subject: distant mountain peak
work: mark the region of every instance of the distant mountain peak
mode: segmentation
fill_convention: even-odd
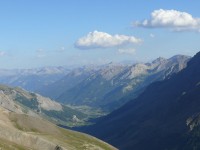
[[[153,61],[152,62],[153,64],[162,63],[166,61],[167,59],[163,57],[159,57]]]
[[[168,59],[169,60],[174,61],[186,59],[190,59],[191,57],[192,56],[182,55],[176,55]]]

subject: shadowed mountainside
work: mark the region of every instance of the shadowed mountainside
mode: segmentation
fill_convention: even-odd
[[[187,67],[180,72],[169,79],[162,81],[156,82],[147,87],[145,91],[137,98],[131,101],[102,119],[95,125],[88,127],[85,131],[110,143],[123,150],[130,150],[134,149],[141,150],[151,149],[168,150],[193,150],[200,149],[200,133],[200,114],[200,68],[199,70],[200,62],[200,51],[189,61]]]
[[[155,60],[150,63],[141,63],[132,65],[128,65],[116,64],[112,63],[99,67],[91,67],[82,68],[74,70],[65,76],[63,79],[56,82],[51,85],[44,88],[38,93],[42,93],[41,94],[55,98],[57,101],[75,106],[86,105],[93,108],[99,108],[106,112],[110,112],[126,103],[129,100],[134,97],[136,97],[144,90],[146,86],[153,82],[165,79],[178,72],[184,68],[186,64],[190,57],[181,55],[177,55],[173,57],[168,59],[163,58],[159,58]]]

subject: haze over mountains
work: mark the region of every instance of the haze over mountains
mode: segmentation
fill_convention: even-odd
[[[173,74],[176,73],[185,67],[187,62],[191,58],[183,55],[177,55],[167,59],[161,57],[149,63],[137,63],[132,65],[124,64],[109,63],[102,66],[87,66],[73,69],[69,69],[64,67],[57,67],[23,70],[1,70],[0,82],[9,85],[14,86],[18,86],[30,91],[36,92],[53,99],[57,101],[68,105],[77,106],[85,106],[93,108],[99,109],[103,112],[108,113],[118,108],[134,97],[136,97],[144,90],[146,86],[155,81],[162,80],[168,78]]]
[[[159,58],[154,61],[150,63],[141,63],[128,66],[112,64],[112,63],[104,66],[97,70],[86,78],[73,87],[66,90],[56,98],[58,101],[66,104],[77,105],[86,105],[92,107],[100,108],[105,111],[110,112],[115,109],[118,108],[124,104],[129,100],[129,96],[134,97],[141,93],[146,86],[151,83],[158,80],[162,80],[179,71],[185,67],[189,57],[178,55],[180,56],[175,56],[169,59]]]
[[[168,149],[191,146],[190,142],[184,146],[182,142],[194,135],[196,139],[196,126],[198,126],[198,116],[189,112],[187,118],[183,112],[177,115],[178,110],[175,108],[185,107],[185,104],[179,107],[180,99],[189,93],[188,89],[194,86],[187,84],[183,86],[179,84],[187,80],[187,75],[180,75],[186,72],[193,75],[194,67],[197,66],[195,61],[200,54],[191,59],[189,56],[177,55],[167,59],[161,57],[149,63],[139,63],[131,65],[110,63],[102,66],[88,66],[72,69],[61,67],[45,68],[25,70],[1,70],[0,81],[7,85],[18,86],[24,88],[22,89],[17,87],[12,88],[4,85],[0,85],[0,105],[3,110],[7,110],[4,116],[9,124],[14,123],[12,126],[14,134],[10,134],[5,126],[5,133],[12,137],[20,133],[19,139],[8,140],[9,137],[2,138],[6,141],[0,144],[10,143],[14,147],[22,146],[23,148],[28,146],[18,142],[25,137],[26,132],[32,132],[39,134],[43,134],[43,125],[53,130],[52,132],[44,130],[45,134],[52,137],[53,131],[59,132],[58,136],[55,137],[60,140],[56,142],[61,144],[62,149],[71,147],[75,148],[78,145],[65,145],[63,142],[67,137],[60,132],[70,132],[73,141],[75,136],[82,136],[69,131],[65,131],[53,125],[54,124],[65,126],[74,126],[87,125],[90,117],[94,118],[111,112],[111,114],[100,119],[92,126],[81,129],[83,131],[93,135],[106,141],[120,149],[127,150],[135,148],[139,150],[148,149]],[[85,147],[88,149],[115,149],[115,148],[97,141],[91,141],[85,145],[81,138],[79,140],[80,144],[77,148]],[[46,147],[56,147],[55,143],[51,139],[46,142],[51,144]],[[30,135],[31,140],[39,137]],[[173,144],[173,140],[178,141],[177,145]],[[178,123],[174,120],[179,120],[179,115],[182,117]],[[35,121],[39,123],[31,125],[31,122]],[[186,134],[190,129],[192,133]],[[29,92],[24,89],[30,90],[35,92]],[[42,136],[42,141],[47,138]],[[193,65],[193,69],[187,70]],[[37,94],[36,91],[46,97]],[[91,139],[87,135],[85,138]],[[188,64],[188,68],[184,69]],[[49,120],[52,124],[45,120]],[[146,147],[145,142],[148,146]]]
[[[46,85],[51,84],[63,77],[66,74],[71,70],[65,67],[42,67],[44,68],[22,69],[0,69],[0,83],[12,86],[17,86],[33,92],[41,88]]]
[[[31,0],[0,0],[0,7],[0,138],[0,150],[200,150],[200,52],[198,53],[200,45],[200,1],[190,1],[186,0],[178,1],[171,0],[165,1],[161,0],[155,1],[140,0],[136,1],[132,0],[121,1],[111,0]]]
[[[94,125],[88,128],[87,132],[100,138],[110,143],[123,150],[131,150],[135,149],[140,150],[152,149],[167,150],[165,149],[174,150],[190,150],[199,149],[199,135],[200,131],[199,120],[200,107],[199,109],[200,99],[200,51],[189,61],[187,67],[177,74],[166,80],[153,83],[149,86],[146,89],[137,99],[133,99],[122,107],[107,116]]]

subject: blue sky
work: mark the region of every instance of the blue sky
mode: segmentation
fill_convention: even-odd
[[[193,55],[199,51],[200,45],[200,10],[199,12],[200,2],[196,0],[191,1],[185,0],[180,1],[176,0],[170,0],[166,1],[160,0],[151,1],[147,0],[126,0],[122,1],[110,0],[57,0],[8,0],[0,2],[0,68],[27,68],[47,66],[78,65],[113,62],[128,61],[149,61],[160,56],[167,58],[177,54]]]

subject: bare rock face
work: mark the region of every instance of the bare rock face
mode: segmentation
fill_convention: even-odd
[[[88,116],[84,114],[77,110],[75,110],[59,103],[49,98],[45,97],[42,96],[36,93],[26,91],[26,90],[16,87],[17,88],[12,88],[4,85],[0,85],[0,106],[12,112],[19,113],[23,114],[24,113],[28,115],[37,117],[38,116],[44,116],[50,121],[58,124],[62,124],[64,125],[69,124],[72,122],[71,118],[75,115],[81,120],[82,120]],[[61,116],[63,117],[58,117]]]
[[[51,100],[50,98],[44,97],[38,94],[36,94],[38,102],[39,102],[39,107],[40,107],[46,110],[49,110],[62,111],[62,105],[57,102]]]
[[[110,80],[121,72],[125,69],[125,66],[124,65],[109,63],[111,64],[109,64],[106,66],[105,66],[99,70],[99,75],[100,73],[102,77],[107,80]]]
[[[102,109],[105,112],[110,112],[118,108],[127,102],[132,97],[137,97],[147,86],[153,82],[162,80],[170,77],[178,72],[183,69],[186,65],[190,57],[181,55],[178,55],[168,59],[163,58],[159,58],[151,62],[147,63],[140,63],[129,65],[120,64],[114,63],[110,63],[97,68],[92,74],[88,73],[88,70],[85,69],[79,70],[79,76],[83,76],[79,82],[73,82],[77,80],[75,75],[70,73],[61,80],[52,85],[49,91],[47,86],[46,91],[44,94],[49,96],[54,95],[58,101],[66,104],[73,105],[86,105],[90,107]],[[65,82],[65,86],[60,90],[64,92],[56,92],[59,86],[57,85],[63,85]],[[53,86],[55,90],[51,90]]]
[[[22,113],[21,107],[19,105],[15,104],[15,103],[9,96],[4,93],[4,91],[0,90],[0,106],[4,107],[4,108],[17,113]]]

